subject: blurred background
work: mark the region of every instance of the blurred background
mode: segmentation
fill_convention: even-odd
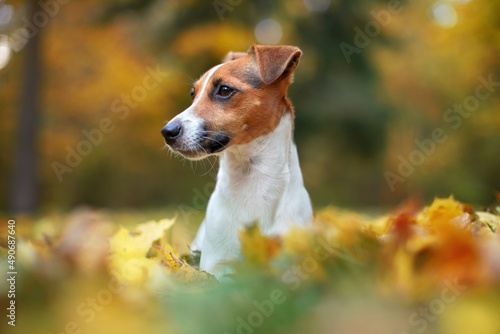
[[[98,207],[146,209],[164,207],[202,212],[210,193],[217,168],[214,159],[193,163],[169,156],[159,131],[167,121],[190,105],[190,84],[209,68],[217,64],[228,51],[245,51],[252,43],[297,45],[304,51],[289,93],[296,110],[296,139],[306,186],[316,207],[330,204],[349,207],[393,206],[409,196],[416,194],[426,199],[453,194],[463,202],[490,204],[500,186],[500,83],[500,2],[488,0],[397,1],[305,0],[270,1],[230,0],[200,1],[134,0],[14,1],[0,0],[0,151],[0,210],[7,212],[43,212],[47,210],[68,210],[82,204]]]

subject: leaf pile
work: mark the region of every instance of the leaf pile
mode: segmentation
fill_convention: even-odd
[[[40,219],[17,243],[18,283],[18,324],[25,333],[351,333],[445,333],[500,333],[500,223],[499,208],[477,211],[451,197],[436,200],[424,209],[412,200],[388,215],[376,217],[330,207],[319,212],[311,229],[295,228],[282,238],[263,236],[256,224],[240,232],[243,258],[234,263],[235,273],[227,282],[220,283],[210,274],[197,270],[196,264],[174,245],[191,242],[172,220],[151,221],[128,228],[116,225],[95,212],[77,211],[67,218],[64,231],[57,232],[49,218]],[[2,234],[2,255],[7,254]]]

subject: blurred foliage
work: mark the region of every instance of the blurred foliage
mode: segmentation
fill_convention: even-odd
[[[375,217],[330,207],[319,212],[311,229],[293,229],[281,238],[263,237],[255,226],[241,232],[243,258],[233,264],[236,271],[226,282],[218,282],[210,275],[195,269],[180,256],[191,239],[191,231],[169,219],[117,227],[109,213],[80,209],[65,217],[46,216],[33,222],[16,226],[16,264],[18,273],[16,285],[17,321],[14,331],[5,331],[6,321],[1,322],[2,333],[176,333],[339,333],[403,334],[407,333],[462,334],[497,334],[500,330],[500,260],[498,256],[500,249],[500,206],[480,212],[451,198],[436,199],[430,206],[423,208],[415,201],[409,201],[389,214]],[[7,267],[7,227],[0,229],[0,247],[2,268]],[[0,305],[6,305],[7,286],[2,284]],[[172,242],[182,244],[183,251]]]
[[[299,46],[305,52],[289,92],[296,110],[296,138],[306,185],[316,206],[391,206],[415,192],[425,199],[454,193],[465,202],[490,203],[494,191],[500,189],[500,112],[496,90],[455,128],[444,118],[447,111],[475,94],[481,77],[499,81],[500,2],[485,0],[457,1],[402,1],[399,13],[386,16],[380,32],[364,38],[367,44],[346,59],[341,43],[352,44],[389,11],[389,2],[377,0],[200,1],[120,0],[74,0],[60,6],[48,25],[40,29],[42,76],[38,149],[41,210],[53,212],[85,204],[96,207],[163,207],[149,211],[96,212],[80,208],[68,216],[52,212],[30,221],[28,217],[18,217],[18,333],[68,333],[80,328],[89,333],[234,333],[238,332],[337,333],[466,333],[495,334],[499,333],[499,208],[479,212],[451,198],[437,200],[424,210],[413,201],[388,215],[376,217],[329,207],[318,212],[312,230],[293,230],[281,239],[264,237],[256,227],[241,232],[244,260],[234,264],[238,271],[229,282],[219,283],[183,257],[213,189],[216,160],[192,163],[168,156],[159,132],[164,123],[190,105],[189,88],[195,78],[214,65],[230,50],[243,51],[257,41],[254,30],[260,21],[270,17],[280,24],[283,34],[279,43]],[[0,211],[9,210],[18,115],[25,50],[14,51],[5,67],[0,69],[0,104],[3,116],[0,125]],[[384,173],[400,169],[400,157],[406,159],[439,127],[448,135],[392,192]],[[52,163],[65,163],[69,150],[75,150],[107,117],[114,128],[59,182]],[[14,15],[8,24],[0,24],[0,35],[13,35],[25,22],[27,0],[0,1],[0,8],[13,4]],[[139,101],[125,102],[151,72],[157,72],[158,85]],[[6,263],[6,225],[0,227],[2,269]],[[5,309],[6,284],[1,285],[0,305]],[[177,214],[177,221],[161,219]],[[328,257],[317,259],[326,250]],[[329,4],[323,12],[317,8]]]
[[[42,89],[39,104],[42,112],[38,145],[41,156],[39,175],[41,190],[40,198],[43,209],[59,208],[68,209],[80,204],[111,207],[152,207],[187,204],[191,209],[198,200],[197,213],[207,204],[206,185],[212,182],[216,168],[213,160],[195,163],[173,159],[165,152],[159,132],[164,123],[190,105],[189,86],[195,78],[214,65],[230,50],[242,51],[257,42],[254,31],[257,22],[269,17],[280,23],[283,35],[279,43],[297,45],[305,52],[289,94],[296,108],[296,140],[306,185],[316,207],[331,203],[347,206],[390,206],[415,193],[427,198],[451,193],[468,202],[489,203],[494,191],[500,188],[500,156],[496,153],[500,144],[499,92],[494,92],[456,131],[443,121],[445,111],[474,93],[480,76],[499,79],[500,9],[497,0],[440,1],[452,8],[458,19],[455,25],[444,28],[432,14],[436,1],[401,1],[401,13],[391,15],[389,23],[358,53],[352,53],[350,64],[342,52],[341,43],[354,45],[358,28],[364,32],[376,13],[388,10],[388,2],[371,0],[218,1],[225,4],[234,3],[220,17],[212,1],[107,0],[70,1],[61,6],[48,25],[42,28]],[[0,71],[0,104],[2,109],[0,171],[1,182],[0,209],[8,209],[10,180],[14,166],[16,124],[19,101],[23,51],[14,54],[6,67]],[[385,171],[397,172],[400,156],[406,159],[417,147],[413,141],[427,139],[436,127],[444,128],[448,136],[411,176],[391,190],[384,176]],[[69,148],[74,150],[85,137],[81,131],[97,129],[103,118],[111,118],[114,129],[60,182],[53,170],[53,162],[65,163]],[[150,67],[169,74],[121,119],[112,106],[142,83]],[[1,33],[10,34],[22,25],[26,1],[8,1],[15,7],[15,15],[10,24],[0,28]],[[309,11],[305,5],[331,3],[326,11]]]

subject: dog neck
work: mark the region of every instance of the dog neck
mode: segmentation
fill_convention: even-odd
[[[293,191],[293,184],[302,185],[302,179],[295,145],[293,141],[293,113],[287,112],[282,115],[279,125],[271,133],[257,138],[250,143],[231,147],[221,154],[220,166],[216,188],[217,192],[224,197],[233,208],[235,213],[241,213],[241,222],[247,224],[257,221],[264,233],[271,233],[273,229],[273,223],[279,207],[284,205],[283,200],[287,191]]]
[[[245,179],[251,179],[255,182],[257,176],[264,176],[271,177],[282,174],[285,169],[289,166],[290,147],[292,143],[293,133],[293,123],[290,113],[285,113],[281,118],[279,124],[271,133],[257,138],[247,144],[233,146],[222,153],[220,161],[220,170],[223,177],[227,177],[231,184],[235,185]]]

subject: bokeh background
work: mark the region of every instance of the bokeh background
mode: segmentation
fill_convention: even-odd
[[[0,266],[5,274],[9,264],[19,271],[16,282],[17,328],[8,326],[3,312],[0,333],[238,333],[381,333],[500,334],[499,194],[495,205],[495,192],[500,190],[500,0],[278,0],[0,0],[0,221]],[[216,158],[194,163],[170,156],[159,133],[165,122],[189,106],[192,81],[220,61],[228,51],[244,51],[254,43],[298,45],[304,52],[289,93],[296,110],[296,139],[305,183],[317,212],[314,230],[291,232],[279,242],[256,233],[243,238],[245,260],[235,265],[238,273],[233,284],[211,284],[207,275],[177,264],[164,250],[170,250],[182,259],[204,213],[217,170]],[[241,330],[240,322],[255,313],[255,303],[268,299],[273,289],[283,289],[286,298],[261,325]],[[282,274],[305,267],[319,245],[334,251],[302,280],[300,288],[292,291]],[[460,202],[439,199],[430,209],[413,200],[394,210],[407,197],[419,197],[428,205],[434,196],[447,197],[452,193]],[[0,280],[0,308],[7,311],[9,285]],[[452,283],[463,288],[451,301],[442,297]],[[433,318],[422,321],[423,310],[438,305]],[[463,203],[490,207],[489,212],[476,212]],[[8,251],[15,228],[15,263]],[[115,279],[125,285],[116,292]],[[379,212],[392,214],[371,219]]]
[[[298,0],[276,1],[225,0],[207,1],[128,0],[44,1],[3,1],[0,5],[0,148],[0,210],[7,212],[44,212],[48,210],[68,210],[82,204],[100,208],[177,208],[185,204],[187,210],[204,208],[217,167],[214,159],[197,164],[169,156],[159,131],[167,121],[190,104],[190,86],[194,79],[219,62],[229,50],[244,51],[253,43],[298,45],[304,53],[289,93],[296,109],[296,140],[306,185],[317,208],[329,204],[350,207],[388,207],[416,194],[426,199],[453,194],[464,202],[490,204],[500,186],[500,111],[498,90],[474,107],[473,99],[481,78],[500,81],[500,2],[488,0],[394,1],[358,0]],[[436,128],[442,128],[447,137],[403,180],[390,187],[387,181],[387,172],[397,173],[402,158],[408,160],[418,147],[414,142],[429,139]],[[467,100],[473,107],[470,116],[451,122],[444,119],[447,110]],[[86,134],[100,128],[103,119],[109,131],[93,138],[97,144],[85,147]],[[143,81],[151,71],[160,73],[155,89],[144,90]],[[71,150],[84,152],[79,159],[73,155],[68,166],[68,155]],[[55,167],[64,172],[58,178]]]

